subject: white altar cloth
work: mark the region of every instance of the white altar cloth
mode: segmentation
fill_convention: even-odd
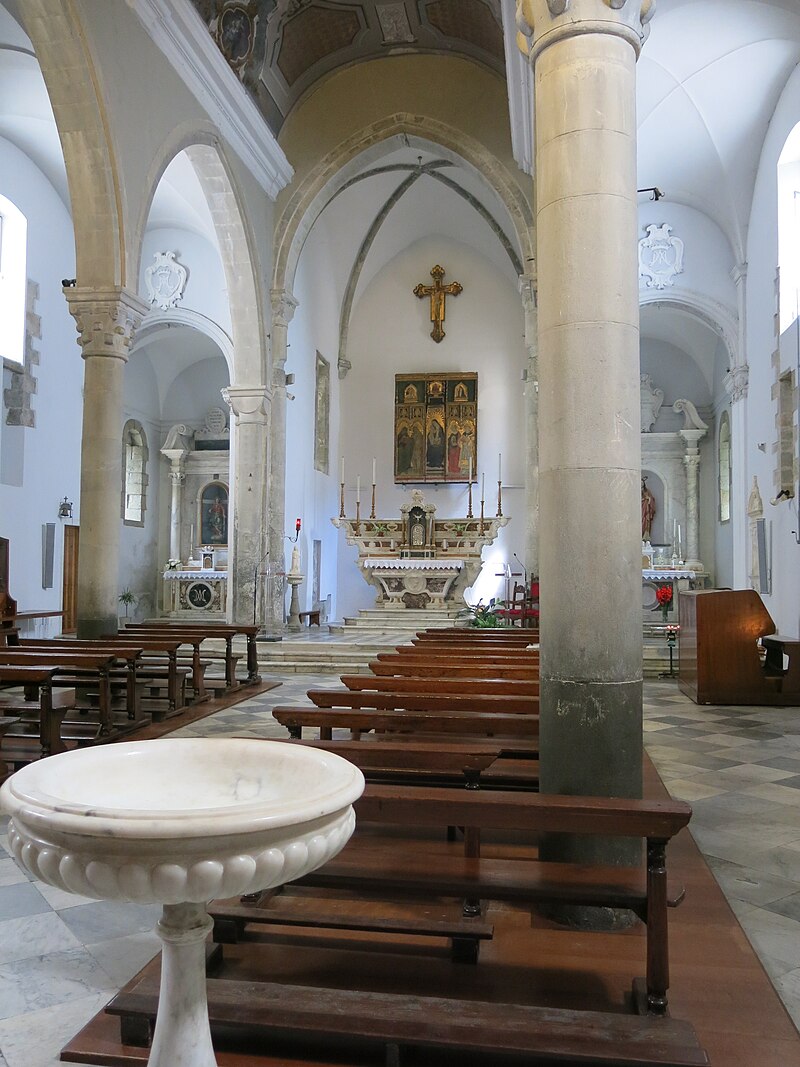
[[[366,569],[409,570],[460,570],[466,564],[463,558],[410,558],[404,559],[393,557],[367,557],[360,561],[362,567]]]
[[[676,579],[694,579],[698,576],[698,572],[687,568],[660,568],[643,569],[642,574],[643,580],[659,580],[666,581]]]
[[[213,580],[222,580],[227,581],[228,577],[227,571],[203,570],[176,570],[169,569],[163,572],[163,579],[168,580],[190,579]]]

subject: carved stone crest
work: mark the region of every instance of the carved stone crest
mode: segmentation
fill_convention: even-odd
[[[376,8],[384,42],[387,44],[412,43],[415,39],[411,29],[405,4],[401,3],[378,4]]]
[[[641,432],[650,432],[657,419],[663,403],[664,395],[662,390],[653,388],[650,375],[641,375]]]
[[[185,267],[176,261],[176,253],[168,251],[154,254],[154,262],[145,270],[145,283],[149,302],[156,305],[163,310],[175,307],[182,298],[187,278],[187,272]]]
[[[683,272],[684,242],[671,233],[672,227],[665,223],[661,225],[650,224],[646,228],[647,236],[639,241],[639,274],[646,279],[646,287],[662,290],[668,286],[672,286],[674,277]]]

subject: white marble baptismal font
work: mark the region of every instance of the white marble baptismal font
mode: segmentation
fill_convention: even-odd
[[[205,942],[213,924],[205,909],[209,900],[259,891],[299,878],[320,866],[341,850],[355,829],[353,805],[365,786],[359,769],[333,754],[278,742],[229,738],[172,739],[124,743],[71,751],[29,765],[12,775],[0,789],[0,805],[10,815],[9,842],[14,855],[34,876],[57,888],[92,898],[163,904],[163,915],[156,929],[163,943],[161,989],[149,1067],[216,1067],[208,1018],[205,970]]]

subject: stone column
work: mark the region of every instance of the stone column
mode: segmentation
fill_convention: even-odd
[[[642,789],[642,694],[639,309],[637,247],[635,65],[652,5],[648,0],[518,0],[519,46],[528,53],[534,66],[539,334],[539,542],[541,590],[540,777],[542,792],[636,797]],[[578,857],[584,861],[631,862],[639,855],[639,843],[583,838],[549,839],[543,848],[548,858]]]
[[[749,369],[747,356],[746,286],[747,280],[747,263],[739,263],[730,273],[736,286],[739,333],[738,352],[732,354],[732,366],[725,378],[724,385],[731,398],[731,502],[733,577],[733,587],[739,589],[748,587],[748,521],[746,509],[749,489],[747,462],[747,402],[749,382]]]
[[[685,567],[698,571],[704,569],[699,557],[699,470],[700,464],[699,441],[706,431],[694,430],[681,430],[680,435],[686,443],[686,453],[683,458],[686,480],[686,542],[684,551]]]
[[[285,570],[284,546],[285,520],[286,422],[286,380],[285,367],[288,350],[288,327],[299,303],[285,290],[271,290],[272,325],[270,333],[273,374],[269,482],[268,533],[269,560],[275,571]],[[264,631],[269,637],[278,638],[285,630],[285,586],[283,581],[275,579],[268,584],[264,620]]]
[[[123,486],[122,455],[123,399],[123,373],[135,332],[149,307],[135,294],[121,287],[74,287],[63,290],[71,312],[76,321],[84,363],[84,395],[82,432],[77,632],[79,638],[91,638],[117,630],[119,581],[119,548]]]
[[[529,578],[539,574],[538,530],[539,520],[538,511],[539,471],[538,414],[538,326],[537,281],[535,274],[520,275],[519,284],[525,315],[525,344],[528,355],[526,373],[525,398],[526,464],[525,501],[525,563]]]
[[[170,540],[169,555],[171,559],[181,559],[180,533],[181,529],[181,489],[185,481],[184,464],[185,458],[188,453],[184,450],[162,449],[161,453],[170,461],[170,471],[169,476],[171,487],[170,514]]]
[[[232,506],[228,524],[229,538],[228,618],[233,622],[253,623],[254,612],[259,619],[258,605],[254,602],[262,587],[257,575],[266,553],[265,523],[269,442],[268,437],[271,391],[263,385],[232,385],[222,390],[223,397],[230,406],[233,416],[231,439],[232,478],[231,495]]]

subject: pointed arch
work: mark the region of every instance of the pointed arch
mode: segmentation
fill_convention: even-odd
[[[500,198],[509,214],[522,263],[532,264],[535,259],[534,221],[531,205],[504,165],[475,138],[447,124],[427,117],[399,112],[366,127],[354,134],[321,159],[302,179],[286,204],[276,223],[272,289],[291,291],[299,258],[305,239],[314,223],[339,186],[348,181],[364,165],[384,154],[389,140],[402,137],[404,143],[451,153],[453,157],[473,171],[480,180]]]

